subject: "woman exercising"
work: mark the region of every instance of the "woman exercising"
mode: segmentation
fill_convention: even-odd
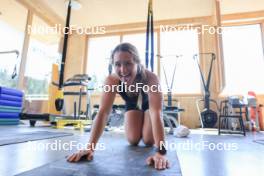
[[[104,86],[111,87],[111,91],[103,91],[100,108],[98,113],[93,123],[90,139],[86,150],[79,151],[66,158],[70,162],[77,162],[84,157],[88,160],[92,160],[94,152],[94,147],[102,133],[107,122],[108,115],[111,111],[114,100],[117,93],[123,98],[126,104],[125,121],[125,132],[128,142],[132,145],[137,145],[142,138],[146,146],[151,146],[154,144],[157,152],[152,156],[148,157],[146,161],[148,165],[153,165],[157,169],[165,169],[169,167],[169,163],[166,157],[166,148],[161,144],[165,144],[164,135],[164,130],[162,116],[162,94],[160,90],[159,80],[155,74],[145,69],[140,63],[139,55],[137,49],[132,45],[128,43],[120,43],[113,51],[111,57],[115,72],[107,77]]]

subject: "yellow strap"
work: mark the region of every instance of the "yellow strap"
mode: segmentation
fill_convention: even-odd
[[[152,14],[153,10],[152,4],[152,0],[149,0],[148,7],[148,13],[151,14]]]
[[[60,98],[63,99],[63,90],[58,90],[56,96],[56,98]]]

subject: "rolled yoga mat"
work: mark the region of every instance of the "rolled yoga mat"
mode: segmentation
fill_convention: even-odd
[[[0,125],[18,125],[19,123],[20,117],[20,113],[18,112],[1,112],[0,110]]]
[[[23,107],[18,107],[8,106],[4,106],[0,105],[0,109],[13,110],[20,110],[21,112],[22,108]]]
[[[8,106],[0,106],[0,113],[21,113],[22,109],[22,107],[18,107]]]
[[[20,113],[16,113],[4,112],[0,112],[0,119],[4,118],[9,119],[19,119],[20,117],[20,115],[19,117]]]
[[[19,119],[0,119],[0,125],[18,125],[19,123]]]
[[[19,123],[20,117],[20,113],[22,109],[23,96],[23,92],[19,90],[10,88],[2,87],[0,87],[0,125],[18,125]]]
[[[3,106],[9,106],[18,107],[22,107],[22,101],[20,102],[13,101],[1,100],[0,98],[0,105]]]
[[[0,106],[0,113],[5,112],[6,113],[10,112],[11,113],[20,113],[21,112],[21,108],[19,109],[9,109],[1,108]]]
[[[16,96],[4,94],[0,94],[0,100],[6,100],[11,101],[22,102],[23,98],[23,97]]]
[[[11,88],[1,87],[0,88],[0,95],[3,94],[11,95],[21,97],[23,97],[23,92],[19,90]]]

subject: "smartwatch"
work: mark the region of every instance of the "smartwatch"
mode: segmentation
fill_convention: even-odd
[[[164,145],[159,146],[161,147],[155,147],[155,151],[161,154],[162,155],[164,155],[168,152],[167,151]]]

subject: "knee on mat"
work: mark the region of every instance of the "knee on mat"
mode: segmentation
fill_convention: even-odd
[[[154,140],[147,139],[143,139],[144,144],[149,147],[153,146],[154,144]]]
[[[128,137],[127,141],[128,139],[129,144],[133,146],[137,146],[140,140],[141,139],[133,138],[129,139]]]

